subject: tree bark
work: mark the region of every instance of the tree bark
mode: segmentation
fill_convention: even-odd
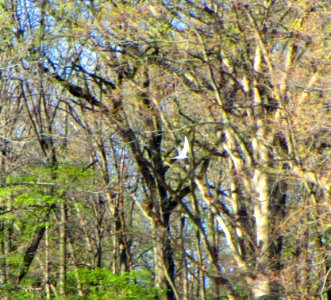
[[[49,300],[51,299],[51,276],[50,271],[51,273],[50,264],[50,253],[49,234],[49,227],[50,226],[46,225],[45,234],[45,270],[44,274],[45,286],[46,299]]]
[[[24,255],[23,260],[22,268],[18,275],[16,279],[16,284],[19,284],[24,278],[28,272],[31,264],[35,256],[37,255],[40,242],[44,237],[46,229],[46,227],[43,223],[47,221],[49,217],[49,211],[45,216],[42,221],[41,220],[42,225],[38,226],[35,231],[34,237],[31,242],[29,246],[26,250]]]
[[[60,256],[59,257],[60,261],[59,270],[59,294],[61,297],[65,297],[66,293],[67,271],[67,206],[65,202],[60,204],[60,220],[59,229],[60,237],[59,235],[60,240],[59,247]]]

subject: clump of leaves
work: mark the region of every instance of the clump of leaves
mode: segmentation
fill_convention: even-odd
[[[154,287],[153,284],[152,275],[147,271],[136,271],[119,275],[111,273],[110,271],[104,268],[93,270],[83,269],[79,269],[78,273],[85,296],[80,297],[76,295],[75,282],[76,278],[74,272],[69,272],[68,277],[70,284],[69,293],[72,294],[65,299],[106,299],[129,300],[136,300],[155,299],[162,291]]]
[[[21,287],[19,287],[16,285],[11,284],[8,283],[6,284],[1,285],[0,296],[2,300],[4,298],[25,300],[41,299],[36,293],[32,291],[28,291]]]

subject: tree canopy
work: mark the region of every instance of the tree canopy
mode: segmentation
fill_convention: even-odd
[[[1,243],[0,294],[2,299],[122,299],[198,300],[217,299],[331,299],[331,198],[331,141],[330,58],[331,6],[329,1],[245,1],[241,0],[181,1],[61,1],[0,1],[0,231]],[[188,158],[174,159],[185,144]]]

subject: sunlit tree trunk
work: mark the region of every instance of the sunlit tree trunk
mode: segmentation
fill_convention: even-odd
[[[66,290],[67,272],[67,207],[66,203],[61,203],[60,206],[60,215],[59,234],[60,232],[59,240],[60,238],[59,245],[59,261],[60,259],[59,266],[59,293],[63,298],[66,294]]]
[[[270,203],[270,179],[267,174],[257,168],[253,168],[252,189],[253,195],[252,200],[253,209],[254,213],[256,244],[258,248],[258,253],[256,257],[256,279],[254,279],[251,288],[255,299],[261,299],[264,297],[270,297],[271,289],[271,279],[269,275],[270,266],[269,265],[269,258],[270,242],[269,229],[270,225],[269,218],[272,218],[269,211]],[[268,165],[269,159],[268,150],[266,146],[265,119],[262,100],[257,81],[253,79],[253,96],[254,108],[252,118],[254,118],[256,125],[256,131],[255,135],[252,139],[252,149],[254,161],[259,165]],[[262,56],[260,47],[258,44],[255,51],[254,66],[254,70],[257,72],[261,72],[262,64]],[[248,185],[248,190],[251,190]]]

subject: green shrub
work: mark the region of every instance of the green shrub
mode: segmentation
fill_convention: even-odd
[[[156,299],[157,295],[161,293],[161,290],[154,287],[151,274],[147,271],[136,271],[119,275],[111,273],[109,270],[105,269],[90,270],[84,269],[79,269],[78,274],[84,294],[84,296],[77,296],[77,291],[75,287],[76,280],[76,276],[73,272],[69,272],[68,277],[69,280],[68,291],[70,295],[65,299],[86,299],[90,300],[99,299],[134,300],[141,300]]]

